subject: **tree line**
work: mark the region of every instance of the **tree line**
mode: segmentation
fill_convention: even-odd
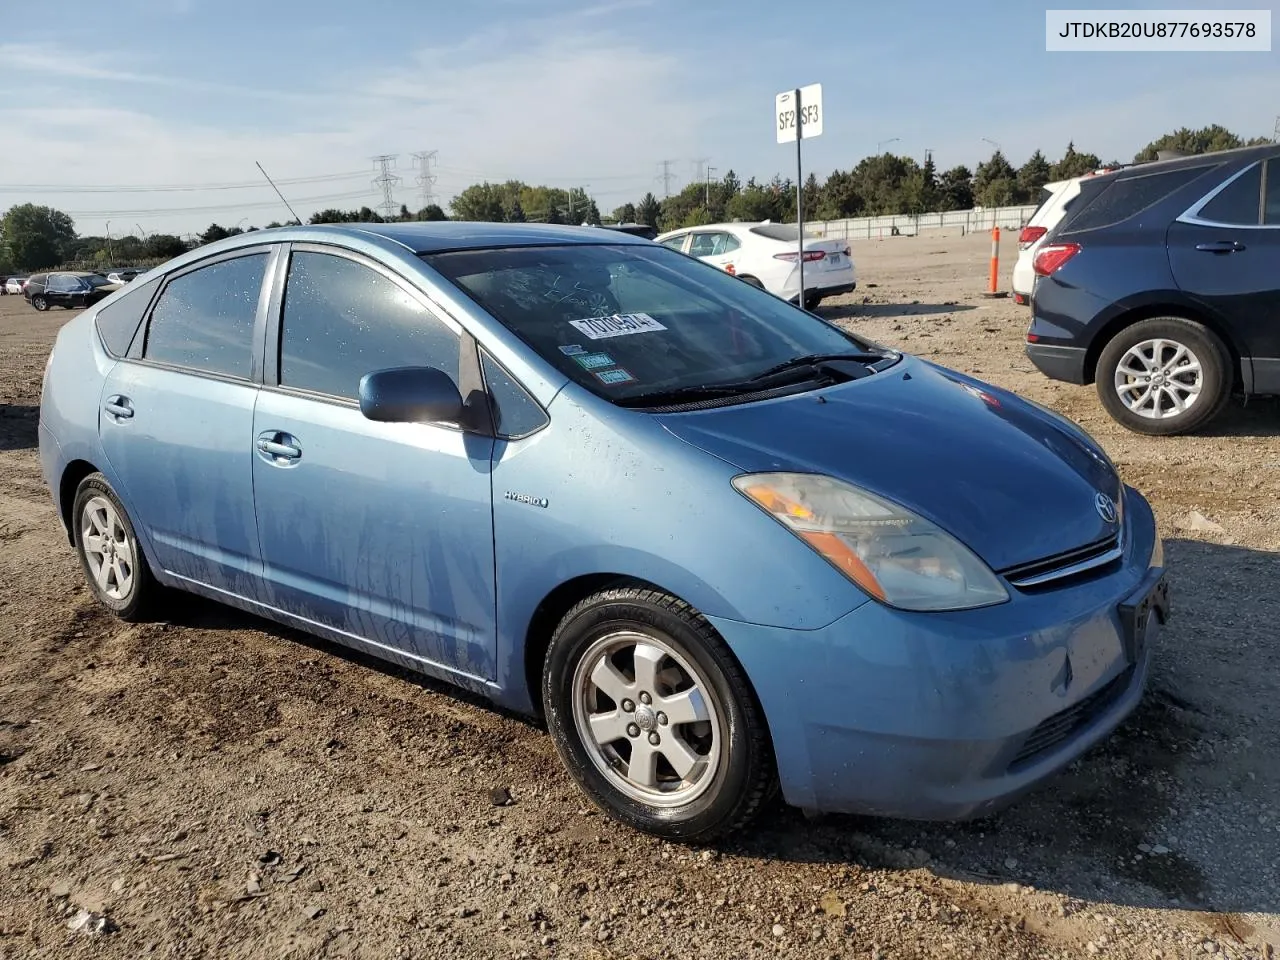
[[[397,215],[387,218],[366,206],[355,210],[325,209],[310,216],[308,223],[463,220],[475,221],[601,224],[605,222],[641,223],[663,230],[726,221],[795,221],[796,183],[778,175],[764,182],[751,178],[744,182],[731,169],[723,178],[705,183],[690,183],[677,193],[659,200],[652,192],[616,208],[606,219],[584,187],[533,186],[517,180],[469,185],[452,200],[449,213],[434,203],[413,212],[404,204]],[[913,158],[886,153],[863,159],[849,170],[836,170],[822,180],[811,173],[802,186],[806,219],[829,220],[863,216],[914,214],[1036,203],[1045,183],[1079,176],[1105,165],[1096,154],[1078,151],[1072,142],[1053,163],[1038,149],[1016,169],[999,149],[972,171],[962,164],[939,172],[930,156],[921,164]],[[197,246],[257,229],[211,225],[188,239],[169,234],[118,237],[78,236],[70,216],[52,208],[28,203],[11,207],[0,220],[0,275],[65,266],[94,269],[128,265],[149,267]],[[1197,130],[1182,128],[1154,140],[1135,155],[1134,163],[1150,162],[1162,151],[1196,154],[1270,142],[1269,138],[1244,139],[1217,124]],[[266,228],[283,226],[272,221]]]

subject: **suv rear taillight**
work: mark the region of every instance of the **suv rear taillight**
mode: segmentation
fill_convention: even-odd
[[[803,255],[805,262],[812,262],[824,259],[827,255],[825,251],[819,250],[806,250]],[[795,263],[797,257],[797,253],[793,252],[775,254],[773,258]]]
[[[1047,232],[1047,228],[1042,226],[1026,226],[1021,229],[1018,241],[1019,245],[1023,247],[1027,247],[1033,244],[1042,238]]]
[[[1048,276],[1058,270],[1078,253],[1081,248],[1079,244],[1070,243],[1047,245],[1038,251],[1033,262],[1033,270],[1039,276]]]

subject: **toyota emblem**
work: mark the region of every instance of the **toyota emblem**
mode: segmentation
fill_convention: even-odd
[[[1110,497],[1100,492],[1095,495],[1095,507],[1100,517],[1108,524],[1115,522],[1117,517],[1115,502]]]

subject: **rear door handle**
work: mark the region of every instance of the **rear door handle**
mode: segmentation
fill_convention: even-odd
[[[1238,241],[1215,241],[1196,244],[1196,251],[1208,252],[1218,254],[1225,254],[1244,251],[1247,247]]]
[[[282,433],[273,431],[261,434],[257,440],[257,449],[266,456],[274,459],[291,461],[300,459],[302,455],[300,447],[291,442],[294,438]]]
[[[105,411],[116,420],[130,419],[135,415],[130,399],[121,395],[109,396],[104,405]]]

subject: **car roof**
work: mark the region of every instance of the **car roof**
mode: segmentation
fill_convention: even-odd
[[[1251,163],[1259,160],[1280,157],[1280,144],[1270,143],[1262,145],[1196,154],[1129,165],[1108,173],[1087,178],[1094,181],[1123,180],[1192,167],[1236,162]]]
[[[649,242],[621,231],[574,225],[524,224],[447,221],[326,225],[301,228],[295,227],[275,228],[269,231],[257,231],[250,237],[280,231],[305,231],[310,234],[319,231],[330,234],[367,237],[371,235],[391,241],[420,254],[459,250],[515,246],[543,245],[645,243]]]

